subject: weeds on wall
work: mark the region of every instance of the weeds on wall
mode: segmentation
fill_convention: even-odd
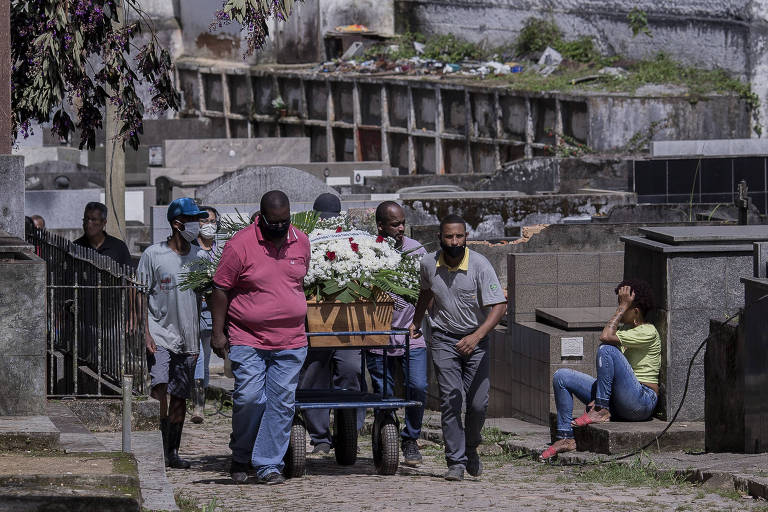
[[[526,21],[516,41],[500,47],[487,48],[451,35],[436,35],[428,37],[418,33],[406,32],[392,41],[368,48],[361,60],[385,60],[394,61],[416,57],[454,64],[469,61],[495,60],[501,62],[522,62],[523,71],[499,76],[486,76],[482,77],[521,91],[589,91],[634,93],[646,85],[678,86],[654,94],[685,95],[693,106],[711,94],[735,94],[744,101],[752,117],[754,133],[761,135],[759,98],[752,90],[750,84],[733,77],[721,69],[704,69],[683,65],[663,52],[643,60],[631,60],[618,55],[602,56],[591,36],[584,36],[567,42],[554,19],[532,17]],[[533,63],[548,46],[562,53],[564,61],[554,73],[548,76],[541,75]],[[634,36],[642,35],[652,37],[645,12],[635,7],[626,17]],[[623,68],[622,73],[604,73],[604,67]],[[419,43],[420,52],[416,51],[413,43]],[[632,146],[643,141],[639,138]]]
[[[636,7],[628,12],[627,19],[628,23],[633,33],[633,37],[636,37],[641,34],[645,35],[652,38],[653,36],[648,24],[647,14],[642,10]]]

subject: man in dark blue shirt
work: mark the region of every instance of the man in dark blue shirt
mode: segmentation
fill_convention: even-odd
[[[107,208],[104,204],[97,202],[89,202],[85,207],[83,219],[83,225],[84,235],[73,242],[74,244],[94,250],[98,253],[109,257],[123,265],[132,265],[130,253],[125,243],[121,240],[108,234],[105,230],[107,222]]]

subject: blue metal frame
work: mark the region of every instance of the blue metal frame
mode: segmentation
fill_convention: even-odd
[[[331,389],[325,390],[319,389],[297,390],[295,404],[296,410],[311,409],[347,409],[360,408],[393,409],[421,406],[421,402],[410,399],[409,361],[410,347],[410,336],[408,330],[389,330],[385,331],[354,331],[310,332],[306,333],[307,338],[329,336],[405,335],[405,345],[365,345],[322,347],[310,347],[310,350],[324,350],[383,349],[383,388],[381,394],[367,393],[358,391]],[[404,370],[405,399],[387,396],[387,390],[388,352],[392,349],[405,349]],[[361,356],[361,375],[365,374],[364,358]]]

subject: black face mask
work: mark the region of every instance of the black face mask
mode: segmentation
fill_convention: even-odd
[[[456,259],[464,256],[465,248],[466,250],[466,245],[456,246],[451,246],[444,244],[446,243],[441,242],[440,245],[443,252],[452,259]]]
[[[272,226],[268,225],[260,218],[259,226],[264,237],[272,241],[282,239],[287,233],[289,228],[289,224],[276,228]]]

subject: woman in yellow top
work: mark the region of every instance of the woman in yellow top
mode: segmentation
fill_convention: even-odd
[[[615,313],[602,332],[596,358],[597,378],[569,369],[560,369],[553,375],[553,384],[557,414],[557,440],[539,456],[543,461],[559,453],[575,450],[576,446],[572,426],[585,426],[591,423],[608,422],[612,416],[627,421],[643,421],[651,417],[658,400],[658,382],[661,360],[661,344],[659,335],[654,325],[645,321],[648,311],[653,310],[653,297],[649,284],[641,280],[625,280],[617,286],[618,306]],[[587,412],[576,420],[572,420],[573,395],[587,405]],[[619,329],[619,323],[624,325]]]

